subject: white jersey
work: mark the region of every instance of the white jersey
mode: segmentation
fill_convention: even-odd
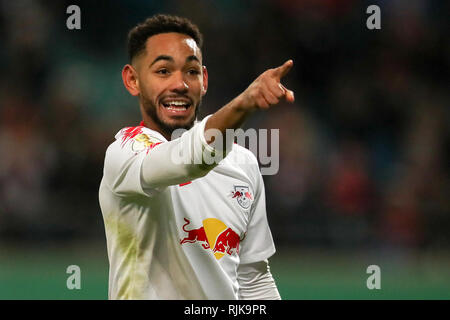
[[[168,142],[160,133],[143,126],[124,128],[116,136],[116,141],[109,146],[106,152],[103,177],[99,192],[100,205],[104,219],[110,268],[109,275],[109,299],[238,299],[237,268],[239,264],[246,264],[261,261],[268,258],[276,252],[266,216],[264,184],[256,158],[250,151],[236,144],[230,145],[228,154],[218,165],[192,164],[177,164],[171,160],[171,154],[174,150],[191,151],[192,160],[201,159],[203,152],[214,152],[213,148],[207,144],[204,135],[205,118],[177,139]]]

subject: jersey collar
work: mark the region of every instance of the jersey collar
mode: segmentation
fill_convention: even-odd
[[[141,126],[147,129],[148,130],[152,131],[152,132],[157,134],[159,136],[165,141],[168,141],[162,134],[157,131],[154,130],[147,127],[144,122],[142,119],[139,125],[140,126]],[[194,124],[195,125],[200,122],[198,119],[195,119]]]
[[[151,131],[153,135],[155,135],[160,138],[160,139],[164,141],[168,141],[161,133],[155,130],[148,128],[145,124],[143,120],[142,120],[139,125],[139,126],[143,127],[147,130]]]

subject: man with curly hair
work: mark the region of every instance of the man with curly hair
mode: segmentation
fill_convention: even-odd
[[[216,112],[198,121],[197,116],[201,101],[208,88],[208,72],[202,61],[202,36],[197,27],[186,18],[168,15],[156,15],[139,24],[129,32],[128,40],[129,62],[121,71],[124,85],[130,94],[137,97],[142,115],[141,125],[120,130],[106,152],[103,177],[99,192],[100,205],[104,219],[110,268],[109,279],[109,299],[281,299],[270,271],[268,259],[276,252],[266,214],[264,185],[256,157],[247,149],[234,143],[232,139],[225,139],[227,129],[238,129],[250,114],[259,109],[267,109],[283,100],[294,102],[293,92],[285,88],[279,81],[293,65],[291,59],[279,67],[265,71],[242,93]],[[179,129],[185,130],[181,136],[174,136]],[[219,157],[220,161],[207,161]]]

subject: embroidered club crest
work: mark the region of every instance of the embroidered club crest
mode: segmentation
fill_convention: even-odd
[[[234,186],[234,190],[232,193],[232,198],[236,198],[236,199],[238,203],[242,208],[247,209],[250,207],[251,201],[253,198],[250,192],[249,191],[249,187],[247,186]]]

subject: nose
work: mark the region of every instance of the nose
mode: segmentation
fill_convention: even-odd
[[[185,93],[188,91],[189,87],[187,83],[184,78],[184,76],[182,72],[175,72],[172,77],[172,81],[169,90],[170,88],[170,91],[178,93]]]

